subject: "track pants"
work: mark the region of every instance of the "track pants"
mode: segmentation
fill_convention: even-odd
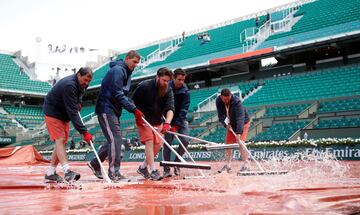
[[[98,115],[98,120],[101,128],[106,140],[101,147],[98,152],[99,157],[102,163],[108,156],[109,165],[109,169],[108,171],[109,175],[117,173],[120,171],[121,153],[122,139],[120,129],[120,120],[115,115],[107,114],[103,113]],[[98,170],[100,170],[100,166],[95,156],[91,161],[91,165]]]

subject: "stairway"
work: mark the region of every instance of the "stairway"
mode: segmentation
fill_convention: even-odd
[[[294,17],[294,15],[297,11],[297,9],[292,8],[288,8],[287,15],[287,16],[280,20],[274,21],[273,22],[271,18],[258,28],[255,27],[246,29],[240,33],[240,41],[242,45],[244,52],[254,51],[257,47],[269,37],[272,35],[277,34],[284,32],[291,31],[292,28],[301,17]]]
[[[170,55],[178,49],[179,49],[181,44],[182,44],[184,39],[182,38],[184,37],[180,36],[170,41],[160,44],[159,43],[159,48],[154,51],[148,55],[144,58],[141,58],[140,62],[137,67],[136,70],[141,70],[143,69],[154,62],[163,61]]]

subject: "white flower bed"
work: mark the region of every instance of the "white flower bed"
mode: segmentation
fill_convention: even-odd
[[[313,139],[309,140],[283,141],[253,142],[247,142],[246,145],[251,148],[275,147],[282,146],[296,147],[309,146],[315,147],[320,146],[339,145],[343,144],[348,145],[360,144],[360,138],[355,139],[351,138],[339,138],[341,139],[333,138],[321,138],[323,139],[311,140]],[[205,145],[203,144],[189,144],[188,149],[189,150],[205,150]],[[93,151],[89,148],[84,149],[67,150],[68,153],[89,153]],[[133,152],[134,151],[144,151],[145,147],[145,145],[140,145],[142,146],[132,147]],[[52,151],[40,151],[40,153],[52,153]],[[175,145],[174,148],[178,148],[178,145]]]

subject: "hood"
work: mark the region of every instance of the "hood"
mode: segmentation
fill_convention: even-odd
[[[120,66],[126,69],[127,74],[130,75],[132,74],[132,72],[125,63],[123,59],[118,59],[120,60],[111,61],[109,65],[110,68],[112,68],[116,66]]]
[[[125,67],[128,71],[129,69],[125,63],[123,59],[118,59],[120,60],[111,61],[109,65],[110,67],[111,68],[118,65],[120,66],[124,66],[124,69]]]

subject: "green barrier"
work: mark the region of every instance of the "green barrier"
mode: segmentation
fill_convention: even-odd
[[[14,136],[0,136],[0,147],[6,146],[7,145],[12,144],[16,142],[16,137]]]

